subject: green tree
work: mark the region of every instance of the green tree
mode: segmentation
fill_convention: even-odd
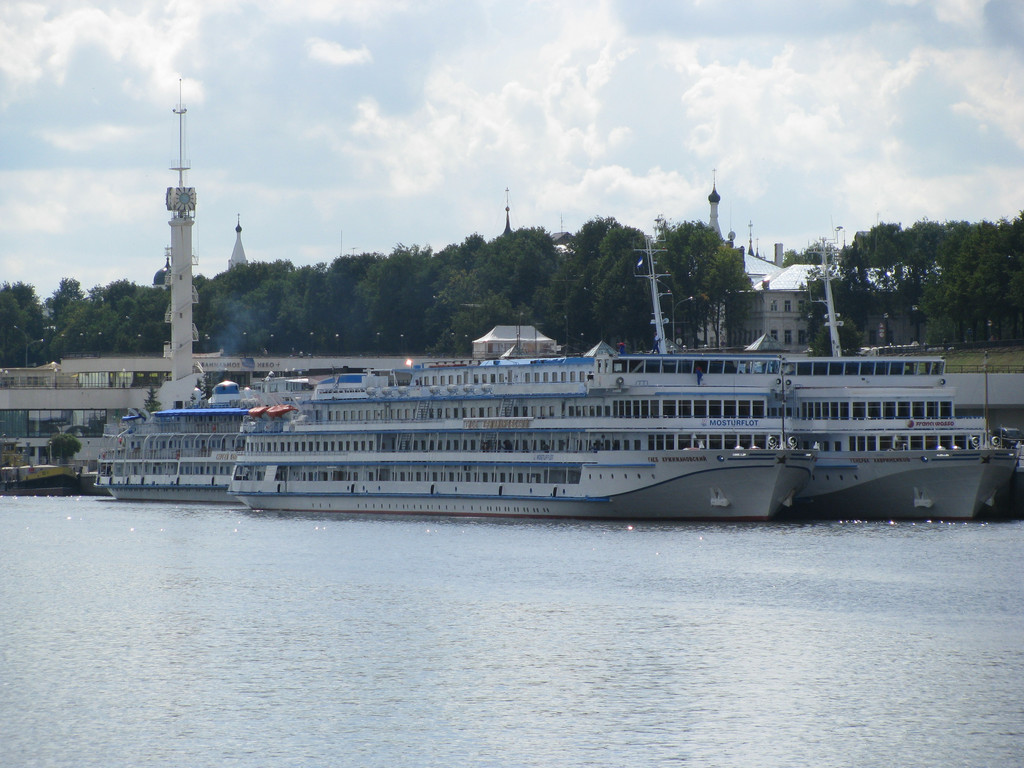
[[[737,251],[721,244],[711,259],[705,274],[706,284],[705,294],[709,298],[710,317],[715,329],[719,345],[732,343],[732,338],[746,319],[748,310],[748,302],[747,295],[750,291],[750,282],[746,275],[742,259]]]
[[[723,243],[718,233],[702,222],[691,221],[668,225],[663,229],[662,238],[665,253],[659,261],[660,268],[669,274],[668,287],[672,295],[672,308],[665,307],[667,314],[677,320],[677,326],[687,331],[684,343],[688,346],[697,347],[708,340],[707,330],[714,316],[720,317],[720,306],[725,297],[725,287],[732,282],[722,278],[728,268],[718,262],[716,258]]]
[[[563,255],[558,258],[558,266],[550,281],[549,290],[550,311],[548,317],[549,328],[559,328],[565,347],[580,351],[594,340],[594,329],[599,325],[594,312],[595,284],[599,276],[598,267],[601,257],[601,243],[610,230],[623,228],[614,218],[595,218],[585,223],[571,239]]]
[[[654,335],[651,324],[651,311],[648,287],[637,264],[640,259],[639,249],[643,247],[645,241],[643,233],[636,229],[621,226],[609,229],[601,241],[593,286],[592,311],[596,325],[590,331],[589,343],[600,339],[625,342],[633,349],[650,349],[653,343]]]
[[[50,459],[56,459],[62,464],[76,455],[81,449],[82,445],[79,439],[73,434],[66,432],[61,432],[53,435],[48,442]]]
[[[161,404],[158,399],[156,390],[154,386],[150,386],[147,392],[147,397],[143,405],[144,409],[151,413],[161,410]]]

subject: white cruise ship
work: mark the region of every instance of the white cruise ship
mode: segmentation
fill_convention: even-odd
[[[787,432],[797,446],[814,449],[818,455],[812,478],[798,496],[794,513],[821,518],[926,519],[969,519],[993,510],[997,496],[1007,491],[1017,461],[1014,449],[993,445],[984,418],[959,418],[955,410],[956,392],[944,379],[944,360],[930,357],[797,358],[784,361],[778,388],[786,403]]]
[[[599,356],[594,357],[482,361],[477,363],[331,377],[317,386],[314,397],[280,420],[256,414],[243,420],[244,447],[228,491],[253,509],[369,514],[671,520],[768,520],[792,500],[810,478],[815,452],[785,447],[784,423],[773,405],[771,387],[781,373],[778,356]]]
[[[310,385],[303,379],[270,379],[258,392],[241,388],[234,381],[224,381],[216,385],[209,400],[203,403],[197,390],[192,406],[148,413],[138,410],[125,417],[121,424],[107,431],[108,448],[101,454],[97,484],[117,499],[230,503],[239,503],[226,493],[233,466],[245,442],[240,430],[242,420],[252,411],[279,416],[293,409],[289,401],[309,395]]]

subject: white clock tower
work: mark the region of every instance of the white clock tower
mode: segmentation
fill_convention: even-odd
[[[176,187],[168,187],[166,193],[166,207],[173,215],[169,222],[171,233],[170,273],[167,277],[170,293],[170,304],[164,319],[171,325],[171,341],[165,344],[164,356],[171,359],[172,382],[192,377],[193,371],[193,342],[197,340],[198,334],[193,322],[193,304],[199,300],[193,285],[192,269],[194,262],[192,243],[192,229],[194,221],[196,201],[195,188],[186,186],[185,172],[191,167],[185,157],[185,115],[186,111],[179,98],[179,106],[172,111],[179,116],[179,161],[177,166],[170,169],[178,172],[178,183]]]

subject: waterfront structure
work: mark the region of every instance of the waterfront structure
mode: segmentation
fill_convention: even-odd
[[[198,338],[198,333],[192,321],[192,306],[199,301],[193,283],[192,268],[195,263],[192,244],[192,232],[196,207],[196,188],[186,186],[186,171],[191,167],[185,157],[185,119],[186,109],[180,102],[174,112],[179,117],[179,156],[178,165],[171,169],[178,173],[177,186],[166,188],[166,207],[172,214],[169,224],[171,229],[170,272],[166,278],[170,288],[170,303],[164,320],[171,325],[171,340],[165,344],[164,355],[171,360],[171,383],[184,382],[194,372],[192,356],[193,344]],[[191,392],[191,385],[182,392]]]

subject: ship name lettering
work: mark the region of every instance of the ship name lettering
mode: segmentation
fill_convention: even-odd
[[[463,424],[465,429],[485,430],[496,429],[519,429],[528,427],[532,419],[519,417],[521,418],[474,418],[464,419]]]

